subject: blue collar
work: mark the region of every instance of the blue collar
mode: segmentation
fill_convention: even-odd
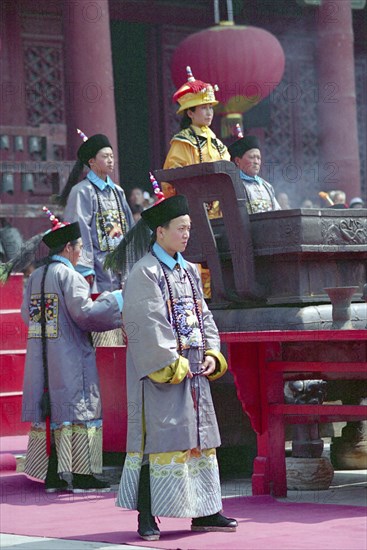
[[[87,177],[91,183],[92,183],[98,187],[101,191],[104,191],[106,187],[114,188],[115,186],[114,182],[111,179],[107,174],[107,176],[106,181],[104,181],[100,178],[91,170],[87,173]]]
[[[74,270],[75,269],[71,262],[66,258],[62,256],[58,255],[54,254],[56,255],[51,256],[51,259],[62,263],[68,267]]]
[[[243,180],[250,182],[255,182],[259,184],[260,184],[264,181],[260,177],[256,175],[254,176],[250,176],[245,173],[241,170],[240,171],[240,178]]]
[[[186,268],[187,264],[186,260],[183,257],[178,251],[176,254],[177,258],[176,259],[170,256],[159,244],[155,242],[153,246],[153,250],[158,259],[164,263],[169,269],[173,270],[178,263],[181,268]]]

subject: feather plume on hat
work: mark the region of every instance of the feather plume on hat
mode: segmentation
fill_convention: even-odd
[[[70,193],[73,187],[79,182],[85,166],[88,166],[88,161],[98,153],[98,151],[105,147],[112,147],[108,137],[103,134],[96,134],[88,138],[84,132],[77,128],[78,135],[82,138],[83,142],[80,146],[77,153],[78,159],[75,163],[71,171],[67,181],[60,195],[55,195],[52,197],[52,201],[62,206],[65,206]]]
[[[36,252],[42,240],[44,233],[41,233],[34,236],[22,244],[22,245],[19,251],[12,259],[7,262],[0,264],[0,283],[5,284],[9,277],[11,273],[16,273],[24,271],[27,267],[35,261],[36,257]]]
[[[145,255],[149,247],[149,244],[151,240],[152,233],[145,221],[141,218],[125,235],[116,248],[106,256],[104,263],[104,269],[110,269],[116,273],[121,273],[123,276],[127,274],[132,265]]]
[[[42,240],[50,249],[60,246],[76,239],[80,237],[80,228],[78,222],[71,223],[65,222],[60,222],[52,212],[48,208],[44,206],[43,211],[48,215],[52,225],[50,230],[37,234],[22,244],[17,254],[11,259],[4,263],[0,263],[0,283],[5,284],[11,273],[22,272],[33,263],[36,261],[36,252]],[[40,265],[46,261],[46,255],[37,262]]]
[[[122,273],[123,276],[127,274],[130,267],[146,254],[152,237],[152,231],[142,217],[125,235],[116,248],[106,256],[104,263],[104,269],[110,269],[116,273]],[[164,195],[151,171],[150,174],[150,179],[154,192],[157,196],[157,200],[156,204],[164,199]]]
[[[154,192],[157,196],[158,200],[150,207],[145,210],[141,213],[141,218],[132,229],[128,231],[115,250],[106,256],[104,264],[104,268],[126,275],[130,267],[146,254],[151,243],[152,235],[156,228],[166,223],[175,218],[189,213],[187,199],[182,195],[176,195],[166,199],[153,175],[150,172],[150,178]]]

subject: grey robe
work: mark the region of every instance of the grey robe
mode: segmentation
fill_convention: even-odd
[[[123,318],[128,337],[127,369],[128,423],[127,452],[157,453],[198,448],[205,449],[220,446],[220,438],[208,380],[205,376],[194,377],[191,382],[187,377],[179,384],[157,383],[148,378],[147,375],[168,365],[178,359],[177,343],[169,318],[167,304],[169,296],[166,282],[160,264],[154,256],[149,253],[134,265],[129,275],[124,294]],[[206,348],[219,351],[220,343],[218,332],[211,313],[207,307],[202,295],[199,273],[193,264],[187,263],[187,269],[192,276],[198,297],[202,304],[203,319]],[[167,268],[172,286],[174,298],[182,296],[192,296],[191,287],[187,280],[185,284],[178,282],[173,272]],[[184,355],[189,359],[192,372],[199,370],[202,360],[202,349],[191,347],[184,350]],[[192,385],[196,387],[198,397],[198,410],[193,409]],[[143,421],[144,410],[146,431],[144,444]]]
[[[86,178],[73,187],[68,198],[63,217],[69,222],[79,222],[83,244],[83,250],[79,264],[87,269],[95,269],[95,280],[92,292],[110,291],[121,288],[121,282],[120,277],[116,275],[110,270],[105,270],[103,264],[108,251],[107,244],[102,234],[98,208],[97,196],[95,186]],[[98,190],[101,200],[101,206],[105,221],[112,220],[120,225],[118,209],[114,194],[109,186],[102,191]],[[120,201],[122,218],[124,227],[121,228],[123,235],[133,226],[134,222],[131,211],[127,203],[123,189],[116,184],[115,188]],[[109,238],[110,251],[114,249],[119,243],[122,237],[117,238]],[[107,224],[107,232],[111,230],[111,225]]]
[[[244,185],[248,201],[247,204],[247,209],[249,214],[277,210],[282,210],[276,198],[273,186],[268,182],[259,176],[257,181],[255,180],[251,181],[246,179],[246,175],[240,169],[240,177]]]
[[[45,283],[47,333],[47,346],[49,381],[49,387],[52,409],[51,422],[66,422],[88,421],[101,418],[102,413],[99,386],[99,382],[94,349],[88,335],[88,331],[103,331],[121,327],[121,315],[117,300],[112,293],[104,293],[94,303],[89,296],[90,289],[85,279],[73,269],[60,262],[50,264]],[[30,275],[21,310],[23,320],[28,326],[28,339],[23,391],[22,421],[41,422],[39,403],[43,392],[44,382],[40,317],[40,294],[42,275],[45,267],[40,267]]]

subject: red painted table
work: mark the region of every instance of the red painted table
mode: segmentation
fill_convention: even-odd
[[[306,361],[282,361],[282,344],[289,342],[314,342],[317,350],[316,342],[349,342],[351,346],[357,341],[367,346],[367,330],[323,330],[317,331],[299,330],[295,331],[265,331],[221,333],[221,342],[227,344],[229,367],[234,376],[238,396],[257,436],[257,455],[255,459],[252,480],[253,495],[272,494],[276,496],[286,496],[285,433],[285,423],[291,424],[361,420],[367,418],[367,406],[355,405],[296,405],[284,403],[284,380],[314,379],[335,380],[367,380],[367,364],[365,360],[361,362],[353,361],[353,353],[349,362]]]

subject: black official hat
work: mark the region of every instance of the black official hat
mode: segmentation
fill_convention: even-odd
[[[135,263],[147,253],[152,239],[152,234],[157,228],[178,217],[189,214],[189,209],[188,202],[185,196],[181,195],[175,195],[166,199],[152,173],[150,177],[154,192],[158,200],[154,205],[141,212],[141,219],[128,231],[115,249],[106,256],[104,263],[104,268],[112,270],[117,273],[127,274],[129,262]]]
[[[77,154],[78,158],[83,164],[87,165],[90,159],[95,157],[99,150],[105,147],[113,148],[109,140],[106,135],[100,134],[95,134],[82,143],[78,150]]]
[[[185,215],[189,215],[189,209],[186,197],[182,195],[176,195],[159,201],[151,207],[145,210],[140,215],[153,232],[158,226],[161,226],[173,219]]]
[[[81,237],[80,227],[78,222],[71,223],[65,222],[60,222],[52,213],[47,207],[43,207],[44,212],[48,215],[52,224],[52,228],[45,233],[42,239],[45,244],[51,249],[56,248],[69,242],[74,241]]]
[[[256,149],[260,149],[260,144],[259,139],[255,136],[248,135],[236,141],[229,146],[228,149],[232,160],[236,157],[241,158],[246,151],[256,148]]]

